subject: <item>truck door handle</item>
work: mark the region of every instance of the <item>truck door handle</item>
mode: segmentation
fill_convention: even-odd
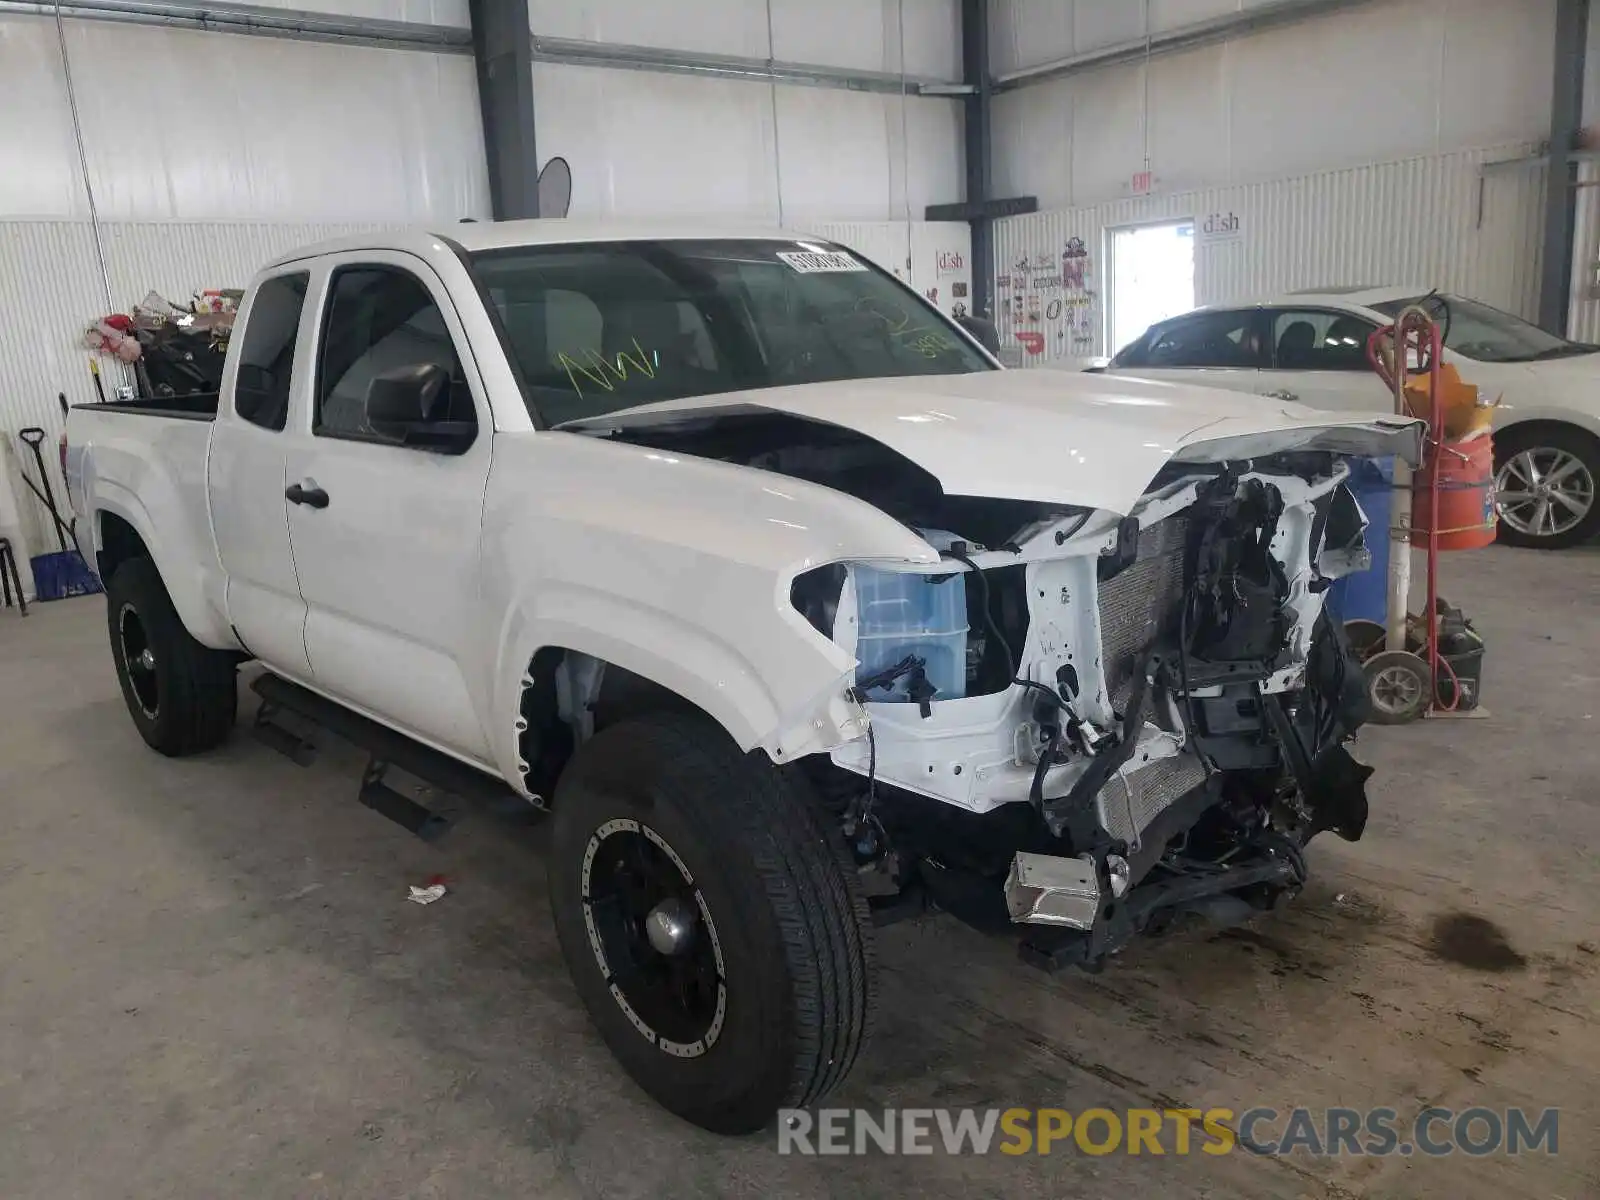
[[[327,508],[330,502],[328,494],[325,490],[319,487],[306,488],[299,484],[294,484],[285,490],[286,499],[298,505],[306,505],[316,509],[322,509]]]
[[[1299,399],[1299,395],[1287,389],[1279,389],[1265,393],[1268,397],[1296,403]]]

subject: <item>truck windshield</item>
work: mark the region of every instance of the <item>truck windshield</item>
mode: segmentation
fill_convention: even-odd
[[[470,257],[480,283],[498,313],[508,353],[520,369],[535,419],[549,426],[643,404],[737,390],[860,378],[965,373],[997,368],[960,330],[911,290],[858,256],[826,242],[767,240],[675,240],[519,247],[479,252]]]
[[[1570,341],[1549,333],[1522,319],[1477,301],[1456,296],[1436,294],[1380,304],[1373,307],[1392,318],[1409,306],[1420,305],[1442,325],[1445,347],[1467,358],[1479,361],[1512,363],[1537,361],[1594,353],[1599,347]]]

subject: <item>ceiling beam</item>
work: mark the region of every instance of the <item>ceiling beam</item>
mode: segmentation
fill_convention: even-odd
[[[89,20],[391,49],[464,54],[472,53],[470,29],[460,27],[368,18],[209,0],[60,0],[60,15],[66,19]],[[0,15],[19,14],[55,17],[56,5],[28,0],[0,0]]]

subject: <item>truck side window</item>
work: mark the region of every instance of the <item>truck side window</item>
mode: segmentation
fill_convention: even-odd
[[[317,435],[382,441],[366,421],[366,394],[373,378],[384,370],[423,363],[437,363],[449,373],[453,384],[437,419],[476,422],[473,402],[443,315],[426,287],[412,274],[392,266],[340,267],[333,276],[320,349],[314,430]]]
[[[260,283],[248,314],[234,386],[235,412],[244,419],[268,430],[281,431],[285,428],[289,401],[291,373],[300,319],[308,287],[309,274],[299,273],[272,277]]]

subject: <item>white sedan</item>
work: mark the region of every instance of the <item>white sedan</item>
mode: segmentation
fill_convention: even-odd
[[[1392,406],[1391,395],[1367,363],[1367,337],[1411,303],[1423,302],[1444,328],[1445,359],[1489,399],[1502,398],[1494,420],[1501,523],[1499,540],[1513,545],[1555,549],[1585,541],[1600,531],[1595,481],[1600,480],[1600,346],[1577,343],[1552,335],[1519,318],[1476,301],[1415,288],[1317,289],[1258,304],[1206,308],[1156,324],[1113,357],[1106,372],[1203,384],[1344,411],[1388,411]]]

